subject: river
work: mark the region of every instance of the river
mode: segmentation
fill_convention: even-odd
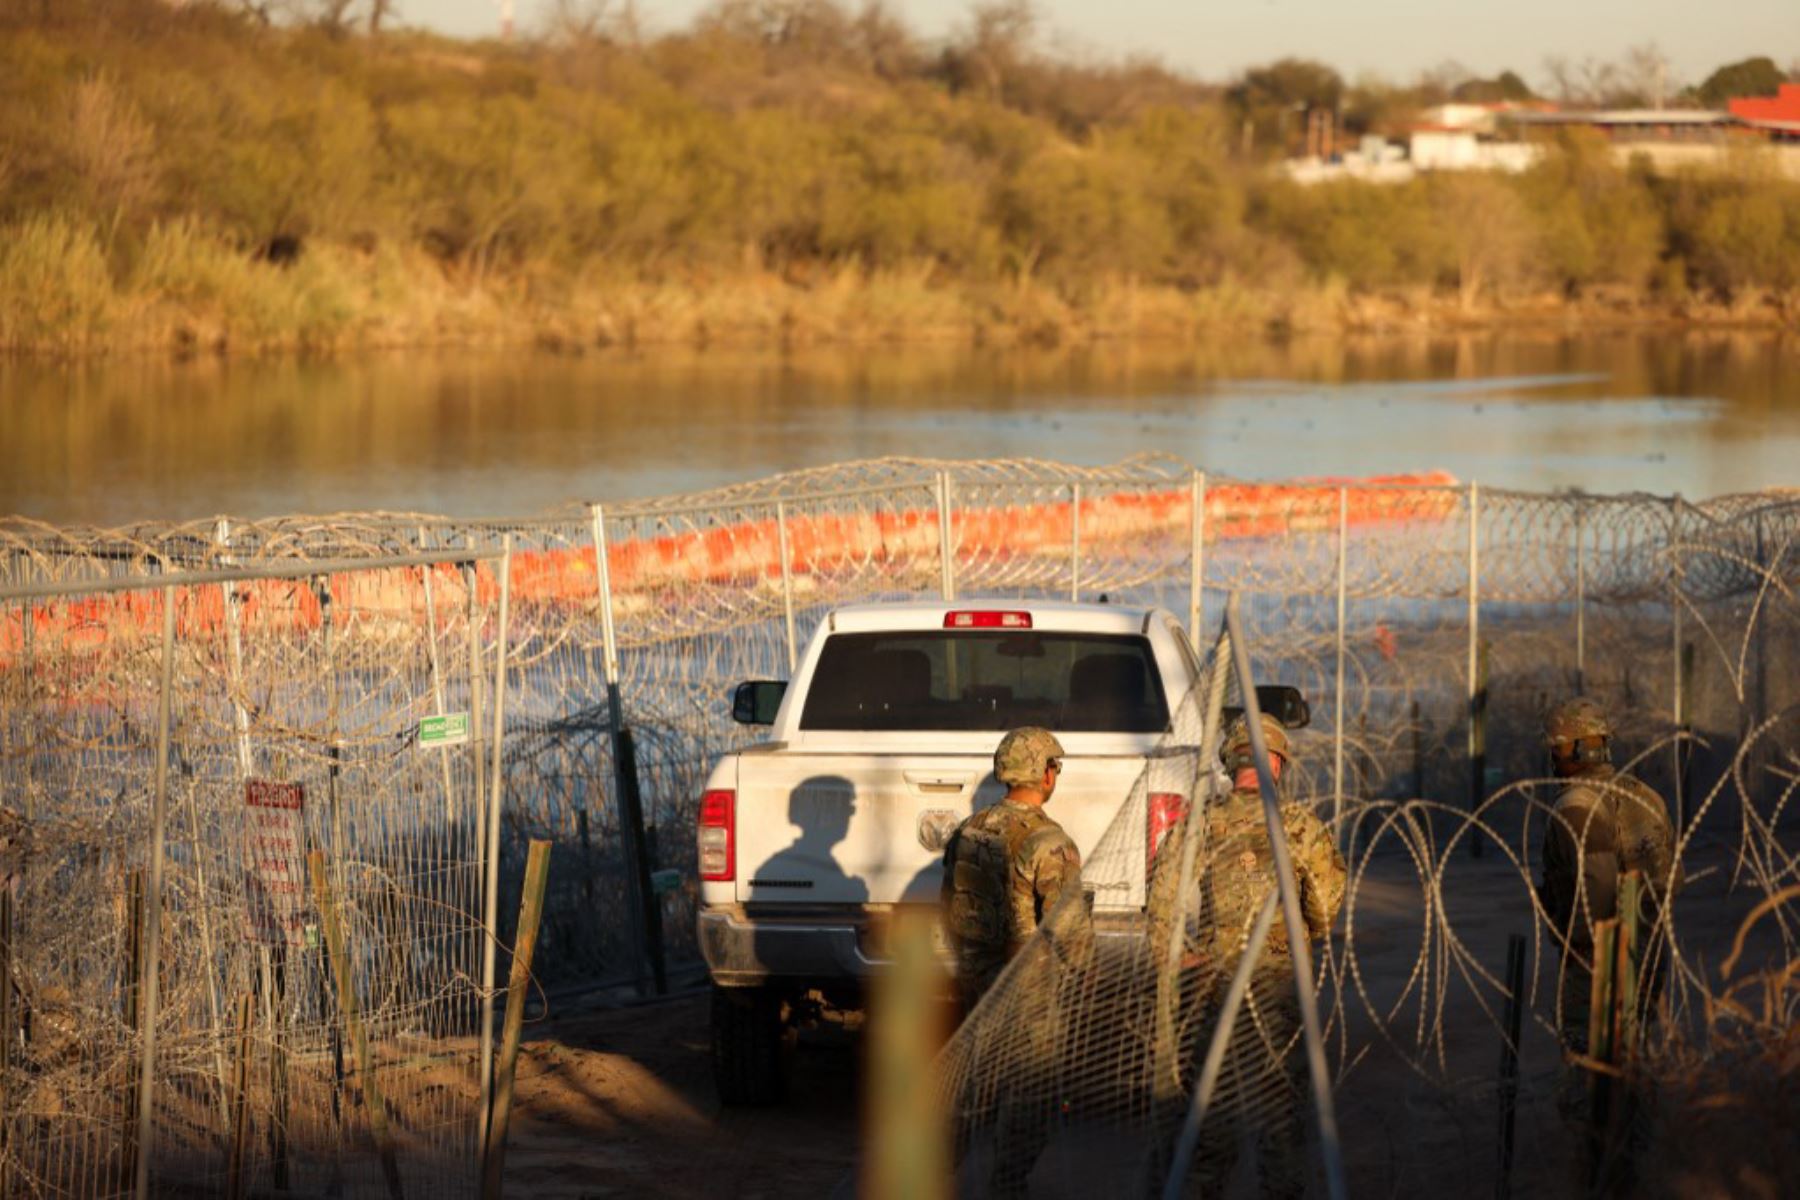
[[[1800,339],[1744,333],[1635,332],[1600,335],[1530,334],[1222,342],[1183,349],[1113,347],[1076,351],[889,348],[782,355],[718,351],[590,354],[413,351],[315,361],[114,359],[74,365],[0,362],[0,512],[67,524],[375,509],[500,516],[528,514],[568,500],[615,500],[681,491],[850,459],[894,455],[965,458],[1019,455],[1096,465],[1151,451],[1176,455],[1216,472],[1259,478],[1386,473],[1441,468],[1491,486],[1705,496],[1800,482]]]

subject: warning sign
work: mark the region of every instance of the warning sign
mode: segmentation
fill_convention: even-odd
[[[306,884],[304,861],[304,790],[302,784],[252,780],[245,785],[245,890],[247,905],[247,935],[259,944],[305,946]]]

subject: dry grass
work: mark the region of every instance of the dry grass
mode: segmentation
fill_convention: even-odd
[[[591,269],[564,275],[553,263],[470,278],[420,250],[382,241],[369,249],[312,239],[292,262],[277,264],[247,251],[192,217],[157,223],[137,245],[106,252],[101,231],[74,218],[36,215],[0,230],[0,351],[67,356],[132,351],[195,353],[334,352],[370,347],[531,344],[570,351],[613,346],[802,348],[886,344],[975,344],[991,346],[1078,346],[1106,342],[1188,344],[1222,333],[1327,333],[1604,321],[1613,324],[1678,321],[1707,326],[1779,328],[1800,322],[1800,298],[1766,289],[1726,306],[1611,292],[1588,299],[1535,295],[1470,307],[1453,294],[1419,287],[1359,291],[1339,278],[1260,285],[1229,275],[1209,286],[1187,288],[1110,274],[1079,282],[949,279],[926,261],[872,270],[853,264],[786,275],[751,265],[732,272],[687,271],[659,277]]]

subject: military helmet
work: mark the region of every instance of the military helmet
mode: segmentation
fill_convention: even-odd
[[[1599,703],[1587,697],[1575,697],[1558,704],[1549,711],[1544,720],[1544,743],[1551,747],[1590,738],[1611,738],[1612,727],[1604,709]]]
[[[1220,752],[1221,761],[1229,770],[1243,769],[1254,765],[1248,721],[1246,716],[1238,716],[1226,729]],[[1265,745],[1270,754],[1279,756],[1286,761],[1291,759],[1290,745],[1286,730],[1278,719],[1267,713],[1262,713],[1260,719]]]
[[[1012,730],[1003,737],[994,753],[994,772],[997,779],[1006,786],[1032,786],[1040,784],[1052,760],[1060,760],[1064,754],[1063,747],[1050,731],[1041,727],[1029,726]]]

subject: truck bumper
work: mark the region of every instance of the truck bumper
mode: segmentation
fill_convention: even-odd
[[[713,980],[723,986],[753,986],[772,979],[863,979],[885,966],[885,960],[869,956],[863,947],[864,926],[856,922],[798,918],[748,919],[730,911],[702,911],[698,918],[698,941]]]
[[[842,919],[835,914],[814,916],[747,917],[741,910],[704,910],[698,915],[697,930],[701,952],[714,982],[724,987],[748,987],[778,980],[813,981],[864,980],[886,968],[889,959],[870,950],[872,927],[868,920]],[[1136,913],[1095,914],[1096,943],[1102,954],[1129,954],[1143,938],[1141,915]],[[938,945],[938,957],[947,978],[955,976],[954,958],[946,946]]]

